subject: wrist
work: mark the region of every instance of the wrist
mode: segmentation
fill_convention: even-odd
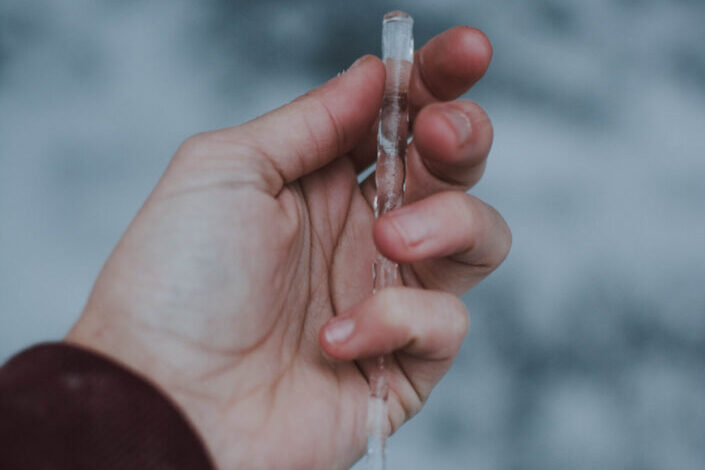
[[[194,357],[188,362],[183,359],[189,356],[182,346],[177,346],[175,341],[170,344],[150,330],[148,326],[131,326],[119,321],[108,321],[103,314],[99,317],[93,312],[86,311],[72,328],[65,338],[65,342],[97,353],[109,359],[142,378],[156,389],[181,412],[184,419],[189,423],[203,443],[219,468],[232,468],[224,465],[223,449],[228,449],[223,440],[227,433],[221,431],[225,408],[215,392],[207,391],[194,372],[194,365],[200,361]],[[231,442],[233,437],[229,436]]]

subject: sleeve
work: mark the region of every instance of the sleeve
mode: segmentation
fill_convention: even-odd
[[[105,357],[64,343],[36,345],[10,359],[0,370],[0,468],[4,470],[26,469],[83,470],[143,469],[150,470],[213,469],[208,454],[195,431],[177,407],[152,384]]]

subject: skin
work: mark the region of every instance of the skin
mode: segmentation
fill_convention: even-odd
[[[357,173],[375,161],[376,120],[381,102],[385,71],[379,58],[363,56],[345,73],[287,105],[240,126],[196,135],[183,142],[164,174],[107,261],[80,318],[67,337],[67,341],[104,353],[152,381],[182,409],[199,433],[218,469],[346,469],[365,451],[369,358],[388,352],[389,426],[392,432],[420,410],[430,391],[452,364],[469,326],[468,314],[458,297],[496,269],[508,252],[512,235],[500,215],[489,206],[464,192],[480,179],[492,141],[492,127],[484,111],[469,101],[453,101],[484,75],[492,54],[489,40],[475,28],[457,27],[438,35],[417,52],[410,91],[415,139],[408,149],[406,206],[375,221],[371,207],[375,189],[373,176],[358,185]],[[371,269],[376,245],[384,255],[401,262],[405,287],[386,289],[371,297]]]

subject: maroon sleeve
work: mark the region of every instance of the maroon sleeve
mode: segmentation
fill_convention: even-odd
[[[17,355],[0,368],[0,470],[27,469],[82,470],[145,469],[173,470],[213,469],[206,451],[195,432],[178,409],[154,386],[109,359],[68,344],[56,343],[35,346]]]

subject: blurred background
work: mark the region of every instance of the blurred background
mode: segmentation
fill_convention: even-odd
[[[389,469],[705,469],[705,27],[705,2],[699,0],[561,0],[307,1],[44,1],[0,0],[0,362],[34,342],[62,337],[79,313],[102,264],[183,139],[196,132],[237,124],[288,101],[339,72],[364,53],[379,53],[382,14],[391,9],[401,8],[415,16],[417,46],[452,25],[467,24],[483,29],[494,43],[496,57],[485,79],[466,96],[487,108],[496,128],[495,145],[484,180],[472,191],[501,211],[514,231],[514,248],[504,266],[464,298],[473,318],[473,328],[453,369],[432,395],[426,409],[389,441]]]

